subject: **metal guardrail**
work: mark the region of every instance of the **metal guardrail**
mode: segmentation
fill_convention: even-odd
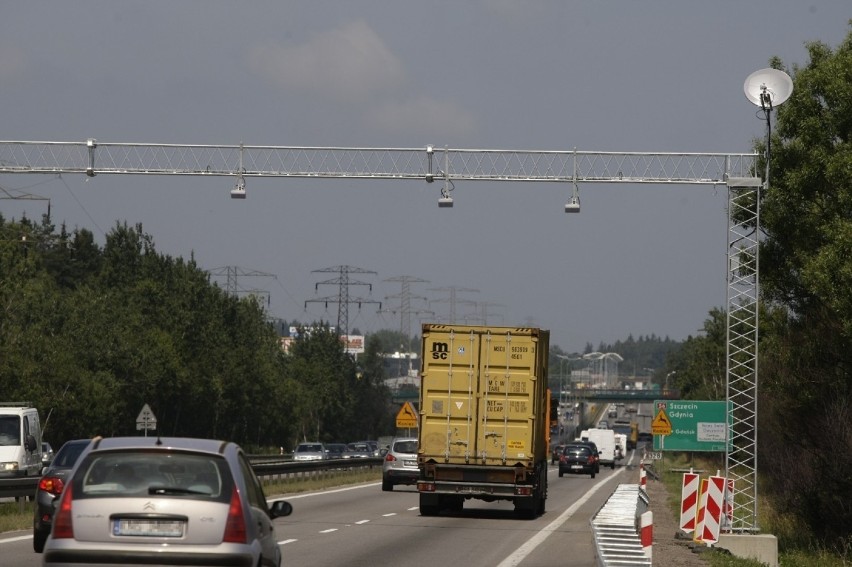
[[[652,562],[643,549],[639,532],[639,518],[648,509],[649,501],[645,492],[639,488],[639,484],[620,484],[590,522],[597,560],[597,566],[602,567],[633,566],[651,566]]]
[[[253,469],[263,483],[289,479],[298,480],[315,476],[330,474],[338,474],[343,471],[349,471],[353,469],[370,469],[381,466],[383,459],[379,457],[306,461],[283,461],[280,457],[258,456],[249,456]],[[21,477],[17,478],[0,479],[0,498],[20,498],[22,502],[34,496],[40,477]]]
[[[0,479],[0,498],[8,498],[29,497],[33,496],[39,481],[39,477],[21,477],[15,478]]]

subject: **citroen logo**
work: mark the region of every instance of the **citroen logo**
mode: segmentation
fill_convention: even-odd
[[[153,502],[149,501],[144,504],[143,509],[143,510],[147,511],[151,511],[155,510],[155,506]]]

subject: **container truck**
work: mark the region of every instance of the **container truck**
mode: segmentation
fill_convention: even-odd
[[[547,495],[547,478],[549,431],[549,393],[547,389],[549,330],[530,328],[424,324],[422,330],[422,357],[418,451],[420,514],[427,516],[436,515],[445,510],[461,510],[466,499],[489,501],[512,500],[517,515],[532,518],[544,512]]]

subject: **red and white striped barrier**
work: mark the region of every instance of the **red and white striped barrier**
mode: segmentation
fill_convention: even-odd
[[[648,559],[652,560],[653,528],[653,512],[649,510],[641,514],[640,519],[640,541],[644,552]]]
[[[719,541],[720,527],[725,486],[725,478],[720,476],[712,476],[702,482],[702,488],[699,503],[698,519],[694,536],[694,541],[711,545]]]
[[[647,487],[646,474],[643,461],[640,461],[639,468],[639,487],[643,492],[647,492]]]
[[[679,528],[686,533],[693,532],[695,528],[698,499],[699,485],[699,476],[697,473],[689,472],[683,474],[682,485],[681,507]]]
[[[707,486],[707,479],[701,479],[699,483],[698,502],[694,532],[693,533],[693,541],[697,543],[701,542],[700,534],[702,533],[705,510]]]
[[[722,530],[730,533],[733,523],[734,493],[734,479],[727,479],[725,492],[723,500]]]

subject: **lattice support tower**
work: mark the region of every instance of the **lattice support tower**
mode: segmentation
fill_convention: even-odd
[[[434,313],[430,310],[420,309],[414,309],[412,306],[412,300],[421,300],[426,301],[429,299],[424,296],[413,295],[411,291],[411,284],[420,283],[428,283],[430,281],[412,276],[404,275],[386,279],[383,281],[388,282],[400,283],[401,287],[401,293],[386,296],[385,299],[398,299],[400,303],[398,307],[390,307],[385,310],[394,314],[398,312],[400,315],[400,334],[407,339],[409,343],[407,346],[408,352],[411,352],[411,343],[412,339],[411,326],[411,315],[416,314]]]
[[[433,300],[429,303],[445,303],[449,305],[449,309],[448,324],[456,324],[456,306],[460,304],[473,305],[477,302],[472,300],[462,299],[458,297],[458,292],[467,293],[478,293],[479,289],[452,286],[437,288],[431,288],[430,291],[437,291],[448,292],[448,296],[446,297]]]
[[[226,293],[236,296],[242,295],[250,295],[257,296],[261,295],[265,296],[268,304],[270,298],[270,294],[268,290],[257,288],[245,288],[240,285],[239,280],[242,277],[270,277],[277,280],[277,275],[254,270],[245,270],[237,266],[226,266],[213,269],[208,272],[211,276],[225,278],[225,288]]]
[[[349,274],[375,274],[377,272],[346,265],[341,265],[322,269],[313,270],[314,273],[337,273],[338,277],[316,283],[314,289],[318,290],[320,285],[338,285],[338,295],[306,300],[305,307],[309,303],[333,303],[338,303],[337,330],[339,336],[347,336],[349,331],[348,321],[349,317],[349,303],[357,304],[360,308],[362,304],[378,304],[380,310],[382,303],[368,298],[350,297],[350,286],[367,286],[371,292],[373,284],[351,279]]]
[[[727,351],[727,399],[731,405],[730,415],[731,423],[730,439],[732,447],[726,453],[727,477],[734,480],[734,499],[732,531],[757,531],[757,400],[759,293],[759,205],[762,182],[759,177],[729,179],[728,204]]]

